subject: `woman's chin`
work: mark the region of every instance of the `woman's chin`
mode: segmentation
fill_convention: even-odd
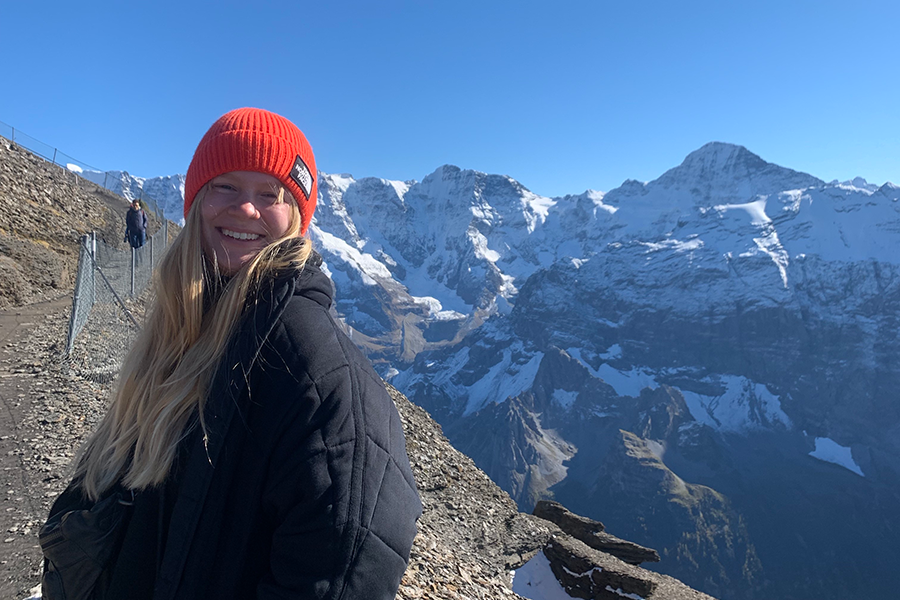
[[[220,238],[209,243],[205,249],[209,253],[215,254],[219,272],[228,275],[232,275],[261,252],[266,245],[263,238],[256,240],[234,240],[221,235]]]

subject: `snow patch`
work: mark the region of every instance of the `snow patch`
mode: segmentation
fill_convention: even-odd
[[[674,239],[665,240],[661,242],[638,242],[638,244],[648,248],[646,253],[650,253],[670,249],[677,253],[692,251],[702,248],[704,244],[702,240],[698,238],[694,238],[687,241],[682,241]]]
[[[770,257],[778,269],[785,289],[788,289],[788,282],[787,269],[789,265],[789,257],[782,245],[774,228],[769,234],[764,237],[758,238],[753,238],[753,240],[759,250]]]
[[[79,166],[71,163],[66,163],[65,168],[71,172],[78,173],[83,173],[83,169]]]
[[[389,180],[383,180],[384,183],[392,187],[399,198],[403,200],[405,195],[408,191],[410,187],[408,183],[399,181]]]
[[[664,459],[666,449],[664,445],[658,441],[652,440],[646,440],[645,443],[649,450],[661,461],[665,460]]]
[[[347,191],[351,184],[355,181],[351,175],[347,174],[328,174],[323,176],[328,179],[331,186],[343,193]]]
[[[524,565],[517,570],[513,571],[513,592],[530,600],[572,600],[572,597],[567,594],[551,570],[549,561],[541,550]]]
[[[436,314],[442,311],[442,305],[440,301],[435,298],[428,296],[419,297],[417,296],[411,296],[414,303],[426,306],[429,311],[429,314]]]
[[[621,396],[627,396],[638,397],[644,388],[656,389],[659,385],[652,374],[639,368],[634,368],[628,371],[617,370],[608,364],[604,363],[594,372],[595,376],[601,379],[614,388],[617,394]]]
[[[552,400],[561,406],[566,409],[570,408],[575,401],[578,395],[578,393],[574,391],[569,391],[558,389],[554,389],[552,396]]]
[[[460,320],[466,318],[465,314],[452,310],[444,310],[442,302],[434,297],[428,296],[412,296],[412,300],[417,304],[426,306],[429,312],[428,319],[432,321],[447,321]]]
[[[659,385],[653,374],[649,371],[639,368],[633,368],[626,371],[615,368],[607,363],[603,363],[596,370],[583,358],[581,348],[568,348],[566,351],[569,356],[579,361],[594,377],[602,380],[611,386],[619,396],[625,396],[638,397],[644,388],[656,389]],[[598,356],[605,360],[614,360],[622,357],[622,347],[618,344],[614,344],[603,353]]]
[[[435,321],[444,321],[461,320],[466,318],[465,314],[452,310],[441,310],[431,315],[431,319]]]
[[[613,589],[610,585],[607,585],[605,589],[610,592],[625,598],[628,598],[634,600],[644,600],[644,597],[637,594],[627,593],[620,588]]]
[[[687,405],[694,419],[719,431],[742,433],[756,430],[779,429],[790,429],[792,425],[790,418],[783,412],[779,397],[771,393],[765,385],[756,383],[746,378],[737,376],[724,376],[716,380],[707,379],[703,381],[724,385],[725,390],[721,395],[712,396],[681,390]]]
[[[502,360],[489,369],[487,374],[468,388],[468,399],[464,415],[470,414],[482,408],[492,402],[503,402],[508,398],[516,396],[530,388],[533,384],[539,365],[544,355],[541,351],[534,355],[524,364],[518,364],[513,361],[513,351],[520,345],[516,344],[504,350]]]
[[[527,233],[532,234],[538,225],[545,222],[550,210],[557,202],[550,198],[540,196],[526,191],[522,200],[523,204],[531,210],[523,212],[527,223]]]
[[[762,225],[772,222],[765,212],[767,196],[764,196],[753,202],[742,204],[732,204],[718,205],[713,207],[717,212],[722,213],[731,210],[744,210],[751,218],[752,225]]]
[[[602,200],[606,193],[593,190],[587,190],[586,195],[593,203],[596,209],[601,210],[611,215],[616,213],[619,209],[617,207],[603,203]]]
[[[468,231],[468,236],[472,244],[474,255],[479,258],[482,258],[495,264],[500,258],[500,254],[496,251],[489,248],[487,238],[480,232],[472,228]]]
[[[316,231],[319,244],[329,252],[338,257],[358,272],[363,282],[367,285],[376,285],[375,277],[386,279],[393,279],[387,267],[369,254],[361,252],[343,240],[329,233],[317,228]]]
[[[809,455],[820,460],[841,466],[865,478],[865,476],[861,469],[852,456],[851,448],[842,446],[829,438],[815,438],[815,450],[809,453]]]
[[[40,585],[33,587],[29,592],[30,596],[24,600],[41,600],[42,596],[41,587]]]

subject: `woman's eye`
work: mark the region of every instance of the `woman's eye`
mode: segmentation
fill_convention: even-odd
[[[233,185],[229,184],[219,183],[213,185],[214,188],[221,191],[235,191],[236,189]]]

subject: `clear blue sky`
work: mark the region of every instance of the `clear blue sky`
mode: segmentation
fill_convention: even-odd
[[[627,179],[652,180],[709,140],[741,144],[769,161],[829,180],[862,176],[875,183],[900,182],[900,1],[761,1],[531,1],[287,2],[122,2],[50,2],[4,2],[2,7],[0,120],[91,165],[147,177],[184,172],[203,132],[220,114],[239,106],[256,106],[282,113],[303,128],[315,149],[320,171],[396,179],[421,179],[443,164],[512,176],[537,193],[550,196],[614,188]]]

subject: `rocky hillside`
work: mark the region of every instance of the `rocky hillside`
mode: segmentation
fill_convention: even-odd
[[[34,155],[27,150],[0,137],[0,307],[19,306],[53,296],[72,287],[77,267],[80,236],[95,230],[99,239],[112,246],[124,248],[124,218],[129,205],[124,199],[77,175]],[[160,225],[151,222],[151,232]]]
[[[54,302],[0,312],[0,398],[4,410],[0,414],[0,483],[7,493],[0,501],[5,559],[0,567],[0,597],[24,598],[39,578],[40,556],[35,534],[53,498],[65,485],[69,464],[77,446],[102,414],[110,385],[105,356],[95,350],[106,346],[108,333],[88,328],[65,361],[60,354],[65,342],[68,301],[78,239],[83,230],[96,229],[113,241],[122,229],[116,209],[125,203],[8,143],[0,148],[0,201],[10,212],[4,214],[0,259],[30,284],[30,293],[18,296],[9,288],[0,288],[5,304],[23,305],[33,298],[56,297]],[[709,597],[670,578],[638,567],[641,562],[659,560],[655,552],[609,535],[601,523],[578,517],[555,505],[541,505],[542,518],[518,512],[516,503],[466,457],[454,449],[428,414],[389,386],[404,423],[408,450],[425,509],[399,597],[406,599],[515,598],[514,589],[529,598],[559,598],[564,589],[573,597],[701,600]],[[43,247],[47,254],[37,268],[24,261]],[[40,268],[55,277],[28,279]],[[56,227],[50,215],[68,220],[66,228]],[[131,308],[140,315],[140,299]],[[14,254],[7,247],[27,249]]]

